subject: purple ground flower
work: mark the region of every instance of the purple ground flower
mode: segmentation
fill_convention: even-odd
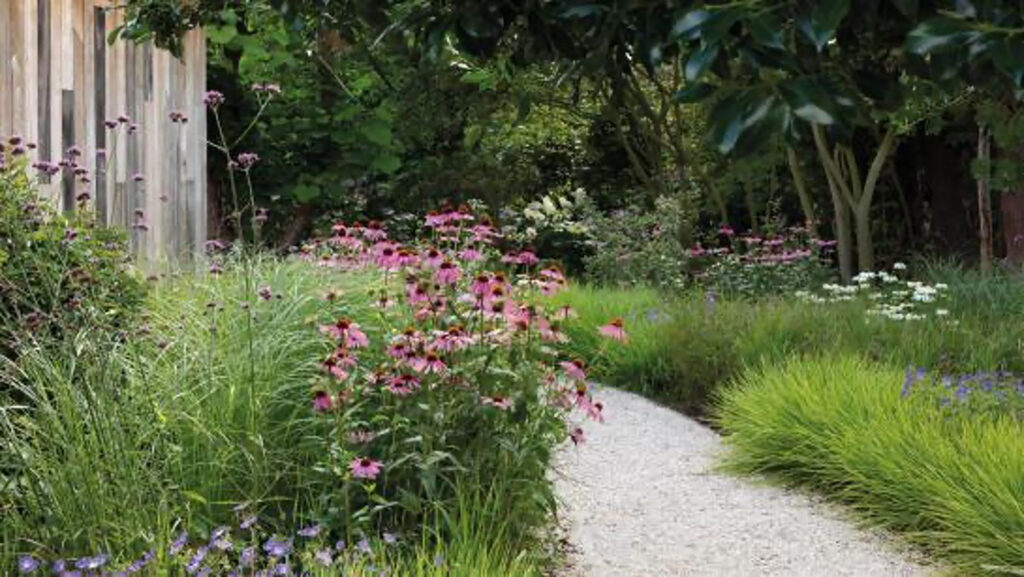
[[[244,568],[251,567],[254,563],[256,559],[257,552],[255,547],[251,546],[243,549],[240,555],[239,562],[240,566]]]
[[[315,561],[319,564],[325,567],[328,567],[333,564],[333,560],[330,549],[321,549],[316,552],[314,556]]]
[[[18,558],[18,571],[22,574],[30,574],[35,572],[40,567],[40,562],[33,557],[28,555]]]
[[[310,526],[302,528],[298,531],[298,535],[303,537],[310,538],[315,538],[321,533],[321,527],[318,523]]]
[[[288,555],[292,549],[292,540],[280,540],[268,539],[264,545],[263,548],[265,552],[272,557],[282,557]]]
[[[170,545],[169,550],[169,554],[173,556],[177,554],[182,550],[186,543],[188,537],[187,533],[183,531]]]
[[[199,569],[209,550],[207,546],[201,546],[196,552],[187,564],[186,567],[186,572],[190,574],[195,574]]]
[[[109,556],[105,554],[100,554],[93,557],[84,557],[80,559],[75,563],[75,568],[83,570],[94,570],[103,566],[107,563]]]

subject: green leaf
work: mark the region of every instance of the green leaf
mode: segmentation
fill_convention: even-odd
[[[754,17],[747,21],[749,31],[754,39],[761,45],[779,49],[783,49],[782,38],[782,23],[770,12],[765,12]]]
[[[954,18],[942,17],[937,17],[928,20],[914,28],[907,36],[904,47],[909,52],[922,55],[945,49],[954,48],[971,37],[969,32],[964,23]]]
[[[701,28],[701,40],[707,44],[713,44],[718,42],[743,15],[743,11],[736,8],[730,8],[714,12]]]
[[[365,122],[359,127],[359,131],[366,139],[375,144],[382,147],[387,147],[391,145],[392,139],[392,132],[390,124],[382,120],[374,118]]]
[[[320,187],[314,184],[304,183],[299,183],[292,188],[291,192],[293,197],[300,203],[307,203],[317,198],[321,192]]]
[[[708,83],[698,82],[689,85],[675,93],[674,100],[680,103],[695,103],[703,100],[715,92],[716,88]]]
[[[698,9],[689,12],[675,22],[668,39],[672,41],[682,38],[693,39],[699,38],[702,26],[711,14],[705,10]]]
[[[190,490],[183,490],[182,493],[185,496],[190,500],[204,505],[208,503],[207,499],[200,494],[194,491]]]
[[[606,6],[599,4],[586,4],[569,8],[562,13],[562,18],[584,18],[597,15],[608,10]]]
[[[835,103],[827,91],[820,86],[812,77],[802,77],[778,85],[778,87],[784,99],[794,115],[809,122],[827,125],[833,124],[836,120]]]
[[[697,80],[710,68],[718,54],[719,50],[719,44],[715,43],[702,47],[691,55],[686,64],[684,70],[685,79],[689,82],[693,82]]]
[[[238,35],[237,30],[234,26],[209,26],[205,28],[206,38],[215,44],[225,45],[229,43]]]
[[[1020,87],[1024,76],[1024,44],[1018,39],[1009,37],[994,45],[992,52],[992,57],[996,67],[1009,77],[1013,82],[1015,86]]]
[[[397,171],[401,167],[402,163],[401,159],[397,156],[389,152],[380,155],[375,158],[371,166],[375,170],[384,174],[391,174]]]
[[[919,4],[918,0],[892,0],[892,2],[900,12],[910,20],[916,20],[918,14]]]
[[[801,18],[798,22],[798,28],[812,43],[819,52],[834,38],[836,30],[849,10],[849,0],[823,0],[815,3],[809,18]]]

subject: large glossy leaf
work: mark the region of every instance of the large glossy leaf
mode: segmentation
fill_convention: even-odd
[[[715,92],[716,88],[708,83],[698,82],[689,85],[676,92],[674,96],[675,101],[681,103],[695,103],[703,100]]]
[[[729,95],[716,103],[709,116],[708,140],[718,151],[724,154],[729,153],[735,149],[745,134],[752,130],[759,131],[762,124],[769,119],[777,117],[778,100],[770,91],[759,88],[743,90]]]
[[[777,87],[794,115],[808,122],[826,125],[835,124],[837,115],[835,101],[826,89],[814,77],[801,77],[782,83]]]
[[[701,28],[711,15],[707,10],[698,9],[687,13],[676,21],[670,33],[669,40],[672,41],[682,38],[687,39],[695,39],[699,37]]]
[[[685,64],[684,73],[685,79],[689,82],[693,82],[699,79],[710,67],[713,63],[719,52],[719,47],[718,43],[703,46],[692,54]]]
[[[916,20],[918,14],[919,4],[918,0],[892,0],[892,2],[900,12],[910,20]]]
[[[823,0],[815,2],[809,18],[805,17],[798,20],[798,28],[811,42],[820,53],[835,36],[836,30],[849,11],[849,0]]]
[[[947,17],[936,17],[922,23],[908,33],[904,47],[907,51],[917,54],[927,54],[946,49],[957,48],[973,35],[961,20]]]
[[[585,18],[598,15],[608,10],[608,7],[600,4],[584,4],[582,5],[574,6],[567,9],[562,13],[562,17],[569,18]]]
[[[764,46],[779,49],[783,48],[782,39],[782,23],[770,12],[765,12],[752,17],[747,21],[747,25],[750,32],[755,41]]]
[[[1020,87],[1024,76],[1024,42],[1014,37],[1009,37],[994,45],[992,52],[992,57],[996,67],[1010,78],[1015,86]]]

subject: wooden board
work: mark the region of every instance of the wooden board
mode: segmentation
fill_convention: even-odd
[[[121,40],[109,45],[106,37],[124,18],[111,0],[0,0],[0,139],[16,134],[38,146],[30,155],[31,161],[59,162],[73,145],[84,151],[79,159],[91,172],[88,184],[65,173],[41,184],[41,194],[63,210],[76,210],[76,197],[83,191],[90,193],[92,207],[105,222],[132,230],[136,209],[142,210],[150,230],[133,232],[133,244],[154,270],[194,257],[206,239],[206,114],[203,102],[206,62],[205,38],[200,31],[189,32],[184,39],[185,51],[181,60],[146,43],[134,46]],[[103,122],[127,114],[140,127],[136,135],[128,136],[125,124],[109,130]],[[170,112],[179,110],[190,118],[185,125],[170,122]],[[145,177],[141,183],[132,179],[135,173]]]

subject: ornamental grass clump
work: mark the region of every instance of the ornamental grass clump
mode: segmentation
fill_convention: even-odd
[[[327,351],[318,362],[322,373],[310,390],[310,411],[321,424],[322,458],[313,465],[331,489],[316,497],[320,520],[325,526],[351,533],[354,527],[413,527],[434,510],[443,510],[454,496],[452,488],[462,478],[512,480],[501,500],[509,504],[506,521],[519,532],[517,538],[533,539],[555,503],[545,475],[555,446],[566,440],[582,442],[577,420],[587,418],[601,420],[603,405],[594,398],[583,369],[585,363],[561,353],[561,345],[567,340],[558,317],[568,314],[531,303],[532,294],[553,294],[565,286],[567,280],[557,267],[545,265],[527,248],[500,254],[493,245],[499,234],[490,223],[462,208],[428,214],[425,223],[428,234],[421,242],[406,245],[390,240],[384,227],[377,222],[334,225],[330,237],[303,247],[301,258],[329,270],[373,272],[383,279],[372,295],[377,318],[358,321],[344,316],[324,318],[319,328]],[[600,329],[608,337],[622,342],[626,337],[620,320]],[[370,334],[365,328],[372,322],[377,329]]]

